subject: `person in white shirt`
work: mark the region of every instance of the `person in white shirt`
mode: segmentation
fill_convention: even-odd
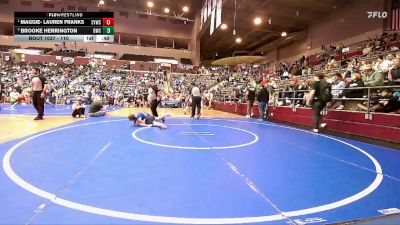
[[[345,87],[345,83],[343,79],[343,77],[340,73],[336,73],[334,77],[333,78],[331,94],[332,94],[333,98],[341,98]],[[333,100],[326,105],[331,108],[341,110],[345,107],[344,106],[340,100]]]
[[[194,118],[196,110],[197,108],[197,119],[199,119],[201,115],[201,93],[199,87],[197,87],[195,83],[192,83],[192,87],[193,86],[191,91],[192,99],[192,111],[191,118]]]
[[[380,69],[381,67],[381,71],[378,71],[382,73],[384,79],[386,79],[389,71],[393,68],[393,59],[395,58],[393,54],[391,53],[389,53],[386,57],[384,61],[382,63]]]
[[[374,70],[380,72],[382,72],[382,66],[383,60],[383,56],[379,56],[376,62],[373,67]]]

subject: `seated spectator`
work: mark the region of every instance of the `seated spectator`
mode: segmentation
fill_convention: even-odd
[[[383,89],[381,93],[382,99],[378,105],[374,109],[375,112],[383,112],[387,113],[394,112],[400,109],[400,99],[398,95],[394,95],[392,89],[388,89]]]
[[[101,101],[97,100],[91,105],[91,106],[89,110],[89,116],[92,117],[101,117],[106,115],[106,111],[104,110],[103,109],[103,105],[102,107]]]
[[[380,72],[382,72],[382,70],[383,56],[381,55],[379,56],[378,57],[378,58],[373,67],[373,70]]]
[[[390,70],[388,75],[389,85],[400,85],[400,60],[399,58],[395,58],[393,61],[394,63],[393,68]]]
[[[336,60],[333,58],[325,65],[325,70],[330,70],[336,68],[337,66]]]
[[[365,56],[369,54],[370,52],[371,54],[372,48],[368,43],[367,46],[363,49],[362,53],[363,51],[363,56]]]
[[[82,101],[81,97],[79,97],[75,100],[77,101],[72,105],[72,111],[73,109],[72,116],[73,117],[75,118],[77,116],[80,118],[82,115],[85,116],[85,110],[86,106],[82,103]]]
[[[343,97],[342,93],[343,93],[345,87],[345,83],[341,74],[337,72],[333,78],[331,94],[332,94],[333,98],[339,98]],[[344,108],[342,101],[334,100],[330,101],[332,102],[327,103],[327,106],[330,108],[341,110]]]
[[[295,103],[295,100],[291,100],[290,98],[296,98],[302,93],[298,92],[297,91],[295,95],[295,91],[299,90],[299,86],[297,77],[293,76],[290,80],[289,86],[286,87],[285,91],[286,91],[283,96],[283,98],[287,98],[283,100],[283,105],[292,105],[292,103]]]
[[[369,110],[372,111],[372,112],[381,107],[379,103],[381,98],[377,93],[376,89],[371,89],[370,94],[370,101]],[[368,101],[364,101],[363,103],[358,103],[357,106],[360,110],[367,111],[368,111]]]
[[[363,87],[365,86],[363,81],[362,78],[361,74],[357,73],[353,73],[354,79],[350,81],[346,88],[350,88]],[[351,89],[349,90],[345,90],[344,94],[343,95],[347,98],[362,98],[364,93],[364,90],[362,89]]]
[[[377,71],[373,71],[371,66],[370,65],[366,65],[362,67],[364,74],[364,75],[363,79],[365,86],[370,87],[381,86],[384,84],[384,80],[382,75],[381,73]]]
[[[386,57],[384,61],[382,62],[381,67],[381,72],[383,76],[383,77],[386,81],[388,73],[391,69],[392,69],[393,65],[394,54],[390,53],[386,56]]]

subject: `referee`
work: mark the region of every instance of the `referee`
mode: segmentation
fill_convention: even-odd
[[[194,118],[196,109],[197,107],[197,119],[199,119],[201,114],[200,115],[201,109],[201,93],[199,87],[197,87],[195,83],[192,83],[192,87],[193,86],[191,91],[192,97],[192,113],[191,118]]]
[[[34,118],[34,120],[43,120],[44,110],[44,106],[46,93],[48,86],[47,88],[47,83],[46,79],[42,76],[40,76],[40,69],[38,68],[32,68],[31,72],[32,80],[32,84],[31,86],[33,94],[32,97],[33,104],[35,108],[38,113],[37,117]]]

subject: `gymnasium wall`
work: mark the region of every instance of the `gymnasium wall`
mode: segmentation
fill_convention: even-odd
[[[323,116],[328,125],[329,129],[334,131],[361,136],[398,143],[400,143],[400,117],[399,112],[396,114],[392,114],[375,113],[368,119],[366,119],[366,113],[362,112],[336,111],[328,111],[327,115]],[[312,110],[309,108],[298,108],[294,111],[291,107],[275,107],[270,106],[269,112],[271,113],[271,117],[273,121],[285,122],[295,124],[312,127]],[[247,105],[245,104],[239,104],[236,108],[235,104],[216,102],[212,105],[214,109],[226,112],[235,113],[242,115],[246,115]],[[253,112],[255,117],[259,116],[257,104],[253,108]]]
[[[266,53],[269,62],[277,62],[285,60],[289,62],[299,59],[302,55],[306,55],[318,53],[322,51],[320,47],[323,45],[328,45],[332,43],[340,42],[345,45],[349,45],[363,41],[373,36],[382,34],[384,27],[384,20],[376,18],[372,19],[367,17],[367,11],[384,11],[385,6],[383,0],[374,0],[370,1],[364,0],[357,0],[353,3],[345,7],[332,9],[332,13],[322,20],[314,22],[307,30],[307,36],[304,40],[293,43],[271,52]],[[354,51],[356,49],[350,49],[350,51]]]
[[[179,58],[191,58],[192,56],[191,51],[187,50],[182,50],[161,48],[157,48],[137,46],[131,46],[114,44],[92,43],[77,43],[77,49],[86,47],[89,53],[93,53],[94,51],[107,52],[115,52],[119,56],[125,53],[141,55],[159,56]],[[0,43],[3,45],[15,45],[23,47],[21,48],[33,47],[37,47],[54,48],[56,43],[48,42],[14,42],[14,36],[0,36]],[[67,47],[74,48],[74,43],[66,43]]]
[[[114,11],[115,25],[115,31],[123,33],[132,33],[141,35],[176,38],[183,39],[190,39],[193,25],[193,23],[183,24],[184,23],[175,24],[169,21],[161,21],[154,17],[144,18],[139,18],[135,10],[131,10],[115,8],[108,9],[107,7],[101,7],[104,9]],[[48,3],[54,3],[54,8],[43,8],[43,1],[39,0],[26,0],[33,3],[31,6],[22,6],[20,0],[8,0],[8,4],[0,4],[0,22],[13,22],[14,11],[58,11],[69,6],[76,6],[76,12],[79,6],[86,8],[86,11],[90,11],[97,12],[100,8],[87,5],[80,4],[79,1],[64,1],[68,4],[63,4],[58,1],[53,1]],[[120,16],[120,11],[129,12],[129,17]],[[73,11],[65,11],[69,13]]]
[[[125,53],[143,55],[159,56],[179,58],[187,58],[191,59],[193,63],[199,62],[196,58],[198,54],[199,50],[196,46],[196,41],[190,41],[197,36],[192,34],[195,32],[194,22],[185,24],[181,23],[175,24],[169,21],[161,21],[155,17],[143,18],[139,18],[136,11],[116,8],[107,9],[114,12],[115,24],[115,29],[116,33],[132,34],[146,36],[150,36],[166,38],[171,38],[177,40],[190,40],[189,50],[172,49],[168,48],[158,48],[138,46],[132,46],[109,44],[85,43],[78,43],[77,48],[87,47],[89,54],[95,51],[114,52],[119,56]],[[99,11],[99,8],[81,4],[77,1],[72,0],[65,4],[55,1],[49,2],[54,4],[54,8],[43,8],[44,1],[38,0],[25,0],[31,2],[31,6],[22,6],[20,0],[8,0],[8,4],[0,3],[0,32],[2,28],[1,23],[13,23],[13,11],[59,11],[63,8],[67,8],[67,6],[76,6],[76,11],[78,11],[78,7],[85,7],[87,11]],[[55,43],[23,42],[14,43],[13,38],[0,36],[0,41],[2,45],[18,45],[22,47],[39,47],[54,48]],[[129,17],[120,16],[120,11],[129,12]],[[67,43],[67,47],[75,48],[73,43]],[[118,42],[117,36],[114,42]]]

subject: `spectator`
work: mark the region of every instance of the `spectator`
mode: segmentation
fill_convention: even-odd
[[[393,67],[389,72],[388,78],[389,82],[389,85],[400,85],[400,60],[399,58],[395,58],[393,61]]]
[[[343,97],[342,93],[343,93],[345,87],[345,83],[341,74],[340,73],[336,73],[333,78],[332,86],[332,90],[331,95],[332,93],[333,98],[339,98]],[[334,100],[327,104],[328,106],[334,109],[342,110],[344,107],[342,103],[342,101]]]
[[[369,110],[371,111],[375,111],[376,109],[380,108],[379,102],[381,98],[377,93],[376,89],[371,89],[370,92]],[[363,103],[358,103],[357,105],[358,109],[365,111],[368,111],[368,101],[364,101]]]
[[[284,100],[283,105],[287,105],[289,104],[291,105],[295,103],[297,101],[295,100],[290,100],[291,98],[295,98],[299,97],[299,93],[301,92],[295,92],[299,90],[299,86],[297,77],[294,76],[290,79],[289,86],[286,87],[285,91],[286,91],[283,95]]]
[[[373,70],[380,72],[382,72],[383,57],[384,56],[380,55],[377,60],[373,67]]]
[[[382,86],[384,83],[383,77],[381,73],[377,71],[373,71],[371,66],[369,65],[365,65],[363,69],[364,75],[363,79],[365,86],[369,87]]]
[[[363,86],[365,86],[363,81],[362,78],[361,74],[357,73],[353,73],[354,79],[350,81],[348,85],[345,87],[349,88],[365,87]],[[351,90],[347,90],[344,92],[344,96],[347,98],[362,98],[363,96],[364,90],[362,89],[349,89]]]
[[[253,117],[253,107],[256,95],[256,85],[254,81],[250,83],[247,89],[246,95],[247,97],[247,113],[246,118],[250,118]]]
[[[389,53],[386,57],[384,61],[382,62],[381,67],[381,71],[384,79],[386,80],[388,73],[393,66],[393,62],[394,56],[392,53]]]
[[[265,115],[266,117],[268,114],[268,109],[269,93],[267,89],[268,84],[265,84],[258,93],[257,95],[258,107],[259,107],[260,119],[261,120],[265,119]]]
[[[383,112],[387,113],[394,112],[400,109],[400,102],[399,95],[394,95],[392,89],[386,88],[387,89],[383,89],[381,93],[382,99],[384,99],[384,101],[382,101],[374,108],[376,112]]]
[[[330,70],[336,68],[337,66],[336,60],[332,57],[332,59],[325,65],[325,69],[327,70]]]

